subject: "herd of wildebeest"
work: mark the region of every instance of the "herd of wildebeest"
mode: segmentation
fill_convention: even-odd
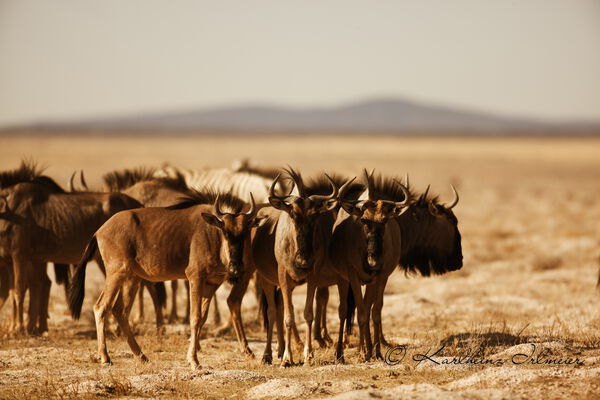
[[[461,237],[452,208],[458,203],[458,194],[452,186],[455,198],[444,204],[426,190],[418,193],[409,183],[408,176],[399,178],[363,171],[358,179],[323,173],[305,180],[295,168],[252,168],[245,164],[235,168],[187,170],[165,165],[159,168],[137,168],[104,174],[102,191],[89,191],[81,171],[78,185],[72,176],[66,191],[32,162],[23,162],[18,168],[0,173],[0,308],[6,303],[12,304],[11,335],[38,334],[47,331],[48,307],[51,282],[47,274],[47,263],[54,263],[57,284],[63,284],[72,318],[79,318],[83,306],[87,262],[94,259],[105,275],[104,287],[93,308],[96,323],[99,360],[110,365],[104,327],[111,313],[135,356],[147,361],[130,328],[129,317],[135,298],[146,288],[153,299],[159,327],[162,323],[161,308],[166,301],[165,281],[185,280],[189,296],[188,311],[191,335],[187,358],[192,368],[197,368],[200,333],[216,290],[226,281],[232,287],[227,299],[231,322],[243,352],[251,354],[242,323],[241,303],[252,279],[256,288],[266,329],[266,345],[261,362],[272,363],[271,337],[276,326],[279,358],[282,366],[293,365],[292,339],[303,348],[304,363],[309,365],[313,356],[313,339],[321,346],[334,344],[327,331],[326,312],[330,286],[336,285],[339,295],[339,328],[333,362],[344,362],[344,343],[356,311],[361,359],[382,358],[381,346],[385,344],[381,318],[386,282],[395,269],[428,277],[462,268]],[[306,323],[306,335],[303,343],[296,327],[292,297],[294,287],[307,284],[303,316]],[[26,291],[30,293],[26,319],[24,307]]]

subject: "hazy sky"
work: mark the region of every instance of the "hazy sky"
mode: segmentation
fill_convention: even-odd
[[[295,106],[334,105],[366,98],[399,96],[417,100],[523,116],[552,119],[600,119],[600,0],[516,1],[455,0],[451,1],[288,1],[276,0],[252,1],[0,0],[0,125],[56,118],[74,118],[189,108],[260,101]]]

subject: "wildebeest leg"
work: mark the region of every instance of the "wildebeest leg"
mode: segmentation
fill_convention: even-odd
[[[307,292],[304,313],[304,317],[306,324],[307,331],[306,332],[306,341],[304,351],[304,366],[309,366],[314,357],[314,350],[312,346],[312,333],[314,313],[314,299],[318,278],[313,275],[313,273],[310,273],[307,278]]]
[[[120,294],[118,295],[112,308],[112,313],[125,337],[133,355],[137,356],[143,362],[148,362],[148,358],[144,354],[131,330],[131,326],[129,326],[129,316],[127,313],[129,304],[124,303],[125,299],[130,303],[138,291],[140,284],[140,279],[135,277],[130,277],[124,284]]]
[[[168,319],[168,323],[171,324],[177,321],[178,320],[177,309],[177,298],[178,284],[178,280],[172,280],[171,283],[171,309],[170,314]]]
[[[41,334],[48,331],[48,327],[47,323],[48,319],[48,312],[50,293],[52,283],[47,274],[47,263],[40,263],[39,268],[42,272],[41,279],[41,288],[39,300],[39,307],[38,316],[37,327],[35,331],[36,334]]]
[[[315,318],[314,337],[320,348],[325,348],[326,344],[324,339],[322,335],[323,328],[327,328],[322,324],[323,320],[323,316],[325,312],[324,308],[326,307],[329,295],[328,287],[323,288],[318,288],[316,294],[316,305]]]
[[[35,332],[36,328],[39,317],[40,311],[41,295],[42,289],[41,276],[31,275],[27,277],[27,285],[29,293],[29,300],[27,318],[26,332],[32,336]]]
[[[186,308],[183,322],[185,323],[189,323],[190,321],[190,285],[188,281],[184,279],[184,285],[186,289],[186,293],[187,299],[186,304]]]
[[[375,279],[370,283],[366,286],[363,304],[365,311],[367,321],[366,325],[369,332],[369,336],[365,335],[364,334],[363,338],[365,342],[369,339],[371,340],[371,347],[372,345],[372,336],[370,339],[370,330],[371,310],[377,294],[377,285],[378,279]],[[364,345],[368,346],[368,343],[361,343],[361,347]],[[372,353],[372,346],[371,348],[371,355]],[[368,350],[365,348],[367,352]],[[377,335],[377,333],[374,334]]]
[[[138,310],[137,315],[134,321],[135,324],[143,323],[144,319],[144,285],[140,285],[140,287],[138,293]]]
[[[23,316],[24,311],[23,309],[25,293],[27,288],[27,279],[33,267],[32,262],[22,255],[17,254],[13,256],[13,272],[15,304],[15,313],[16,315],[14,327],[14,333],[18,334],[22,334],[24,329]]]
[[[123,288],[117,297],[112,308],[112,313],[117,321],[122,332],[125,336],[132,353],[136,356],[143,362],[148,362],[148,358],[144,355],[131,330],[128,319],[129,303],[131,304],[133,298],[138,291],[140,284],[140,279],[136,277],[130,277],[122,286]]]
[[[273,328],[277,318],[277,307],[275,295],[275,286],[271,285],[266,282],[261,282],[261,286],[264,294],[266,303],[263,307],[266,307],[267,315],[267,337],[265,349],[262,359],[263,364],[272,364],[272,344]],[[278,334],[282,339],[283,335],[281,329],[283,327],[278,327]],[[279,343],[281,349],[283,339]]]
[[[374,344],[375,356],[377,359],[384,360],[381,352],[381,346],[383,337],[382,334],[382,328],[381,315],[384,299],[384,293],[385,287],[387,283],[388,277],[380,276],[377,280],[376,287],[376,294],[375,299],[372,310],[373,325],[374,337]]]
[[[338,339],[336,346],[336,363],[344,363],[344,334],[345,322],[347,315],[348,304],[347,304],[346,300],[348,297],[349,286],[347,282],[341,279],[337,283],[338,292],[340,301],[338,309],[339,322],[339,326]]]
[[[93,308],[94,310],[97,334],[98,348],[98,355],[101,363],[110,365],[112,363],[107,351],[105,333],[105,326],[108,313],[112,308],[119,293],[124,276],[113,274],[106,276],[106,279],[104,289],[97,300]]]
[[[368,361],[371,357],[372,353],[372,344],[370,334],[369,320],[361,291],[361,284],[358,276],[349,269],[349,280],[351,289],[353,293],[357,309],[357,318],[359,326],[359,343],[365,344],[365,347],[360,350],[364,357],[364,361]]]
[[[250,348],[249,348],[242,321],[241,310],[241,303],[249,284],[252,274],[248,273],[245,273],[241,280],[234,284],[227,299],[227,303],[230,311],[230,320],[232,320],[238,341],[241,347],[242,352],[250,356],[254,356]],[[216,294],[215,297],[215,301],[214,305],[216,310]]]
[[[1,311],[3,306],[10,297],[12,284],[12,273],[11,275],[12,266],[11,264],[0,261],[0,309]]]
[[[160,303],[155,285],[151,282],[147,281],[143,281],[141,286],[145,286],[149,293],[151,297],[155,311],[156,317],[156,324],[157,332],[160,332],[164,324],[164,321],[162,311],[162,307]]]
[[[221,323],[221,316],[217,301],[217,297],[216,292],[213,297],[213,306],[214,304],[213,313],[213,321],[216,326],[220,325]]]
[[[291,346],[292,331],[294,324],[294,311],[292,301],[292,290],[293,288],[290,279],[284,269],[280,265],[279,274],[279,280],[283,298],[284,318],[286,336],[285,337],[285,350],[281,362],[281,367],[293,366],[293,354]]]
[[[292,331],[296,345],[296,347],[298,351],[302,351],[304,347],[304,344],[301,339],[299,334],[295,320],[293,317],[292,322]],[[293,302],[291,305],[292,312],[292,316],[296,315],[295,314],[294,311]]]
[[[187,357],[188,361],[191,365],[192,369],[196,369],[200,366],[197,357],[197,352],[199,345],[200,332],[207,318],[210,302],[218,286],[209,284],[203,280],[199,279],[190,280],[190,289],[192,302],[191,305],[191,313],[190,317],[191,331],[190,345]]]

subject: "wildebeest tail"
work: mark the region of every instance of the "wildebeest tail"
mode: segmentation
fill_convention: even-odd
[[[69,284],[69,265],[67,264],[62,264],[54,263],[54,268],[56,280],[57,284],[68,286]]]
[[[350,335],[352,331],[353,325],[354,315],[356,307],[355,299],[352,288],[349,288],[347,298],[347,302],[346,325],[346,335]]]
[[[157,296],[157,300],[160,307],[162,308],[166,308],[167,304],[167,296],[165,284],[164,282],[156,282],[154,284]]]
[[[68,305],[73,319],[79,319],[84,298],[85,292],[85,277],[87,264],[95,254],[98,248],[97,238],[94,235],[93,237],[86,247],[84,254],[76,269],[69,291]]]

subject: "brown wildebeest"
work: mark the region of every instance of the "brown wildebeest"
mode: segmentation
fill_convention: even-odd
[[[184,177],[177,172],[171,176],[156,177],[156,169],[139,167],[137,168],[110,172],[103,176],[105,190],[112,192],[121,192],[137,200],[146,207],[166,207],[176,204],[189,193]],[[138,294],[138,309],[137,322],[143,321],[144,314],[143,301],[143,288],[147,287],[155,308],[157,328],[161,327],[163,323],[161,295],[164,295],[164,282],[158,282],[154,285],[141,285]],[[177,295],[178,283],[175,279],[171,284],[171,309],[168,321],[172,323],[178,319],[177,312]],[[189,317],[189,287],[186,281],[187,297],[185,318],[186,322]]]
[[[5,235],[0,241],[1,253],[10,256],[13,264],[13,282],[16,299],[16,310],[17,320],[14,328],[19,333],[23,328],[23,304],[27,280],[30,290],[30,296],[40,294],[40,298],[47,302],[49,286],[44,283],[48,276],[44,272],[47,261],[62,264],[76,264],[81,257],[87,243],[97,229],[111,216],[120,210],[141,207],[140,203],[123,194],[83,192],[67,193],[50,178],[41,176],[27,182],[19,183],[11,188],[1,207],[0,231]],[[48,304],[36,304],[43,302],[33,299],[34,312],[44,313]],[[34,331],[34,320],[30,318],[27,329]],[[43,286],[43,290],[35,289],[35,284]]]
[[[294,194],[280,196],[273,193],[279,176],[273,182],[269,190],[269,203],[281,213],[271,215],[277,219],[273,229],[274,255],[277,265],[277,276],[273,276],[274,271],[261,264],[261,259],[255,259],[257,268],[262,277],[263,286],[269,306],[269,324],[268,341],[263,362],[270,362],[272,358],[270,351],[270,341],[272,334],[275,301],[273,288],[276,284],[281,288],[285,318],[285,347],[281,362],[282,366],[293,365],[291,338],[294,327],[294,313],[291,295],[296,286],[307,283],[307,292],[304,313],[307,328],[304,352],[304,361],[307,366],[313,357],[312,338],[313,306],[315,292],[321,267],[327,258],[327,247],[329,243],[334,219],[333,211],[337,206],[337,198],[338,188],[333,180],[327,176],[328,183],[332,190],[330,195],[317,194],[317,187],[322,188],[322,179],[318,185],[306,185],[299,173],[290,168],[286,172],[295,185]]]
[[[226,279],[233,283],[243,281],[245,274],[244,267],[250,264],[250,230],[261,223],[262,219],[256,217],[256,209],[253,199],[249,206],[238,198],[228,193],[223,194],[195,192],[179,204],[166,208],[146,208],[119,213],[104,224],[93,236],[77,269],[71,289],[69,307],[74,318],[78,319],[83,301],[86,263],[97,251],[105,264],[107,276],[104,289],[94,307],[96,322],[99,356],[102,363],[110,363],[104,333],[104,326],[107,313],[112,311],[126,337],[132,352],[142,360],[147,361],[130,329],[126,313],[142,278],[154,282],[185,278],[190,282],[191,302],[191,336],[187,359],[193,369],[199,366],[197,355],[200,331],[207,317],[208,308],[215,291]],[[221,206],[228,208],[226,212],[222,212]],[[214,199],[214,205],[206,204]]]
[[[386,182],[377,189],[374,184],[373,173],[369,174],[364,170],[366,191],[356,200],[344,199],[344,193],[340,194],[342,210],[339,211],[333,231],[329,257],[330,265],[350,286],[356,306],[360,341],[360,351],[365,360],[371,359],[372,345],[369,324],[369,318],[371,306],[370,293],[377,287],[378,277],[384,269],[396,267],[399,253],[395,240],[399,235],[399,230],[394,218],[404,213],[410,203],[410,193],[400,182]],[[343,338],[345,322],[348,315],[345,283],[341,281],[337,284],[340,295],[340,305],[338,309],[340,321],[336,351],[336,362],[343,362]],[[361,285],[367,285],[365,296],[362,296]]]

